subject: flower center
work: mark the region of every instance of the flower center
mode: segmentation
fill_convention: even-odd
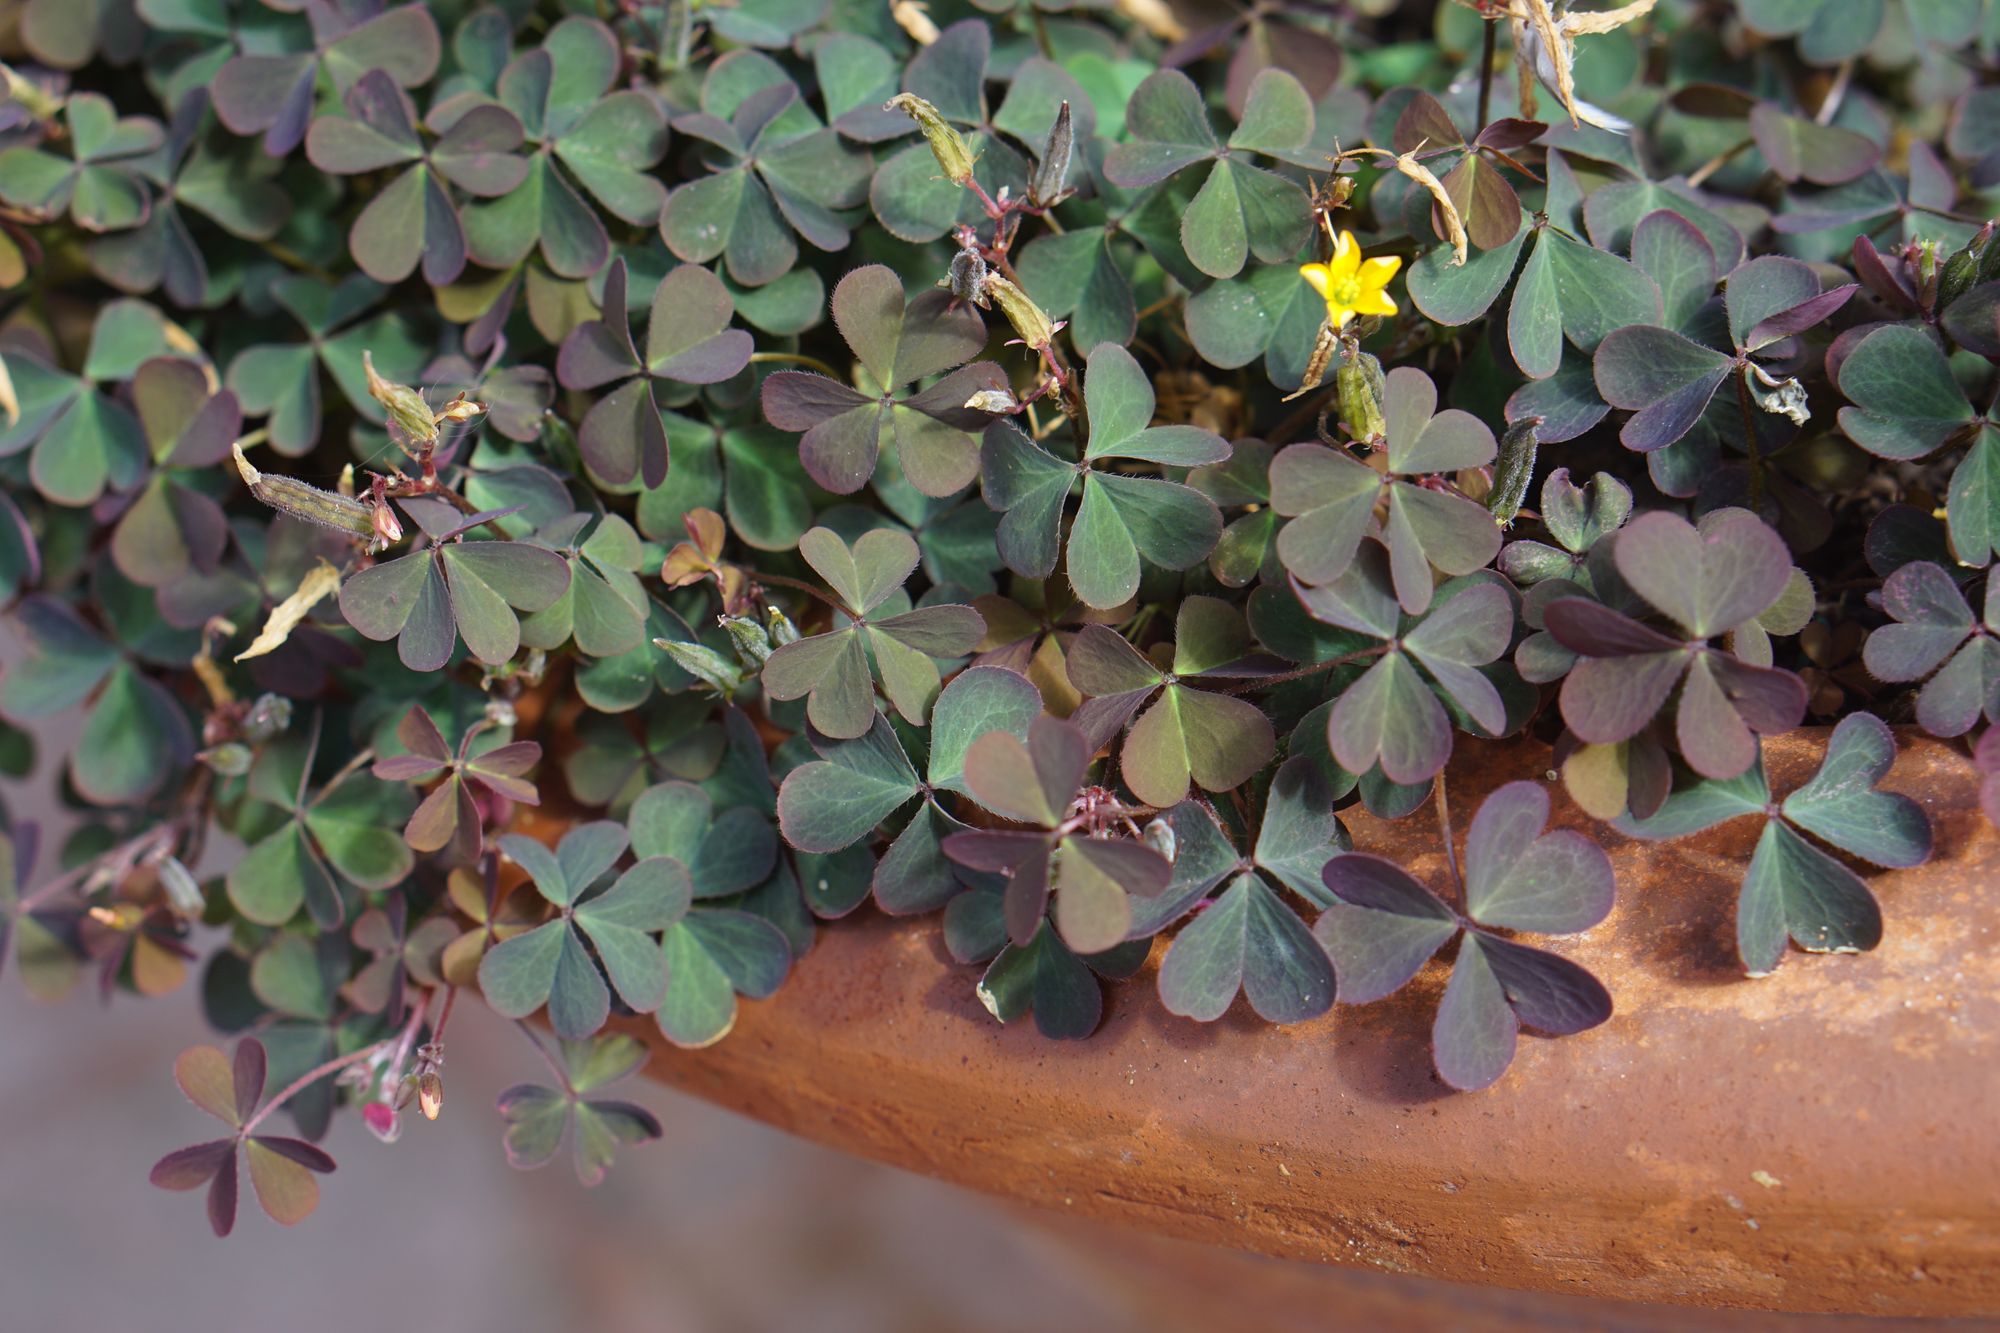
[[[1333,288],[1332,299],[1341,305],[1352,306],[1361,298],[1361,287],[1357,279],[1351,279]]]

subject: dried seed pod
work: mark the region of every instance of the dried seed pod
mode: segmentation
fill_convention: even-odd
[[[384,379],[373,367],[371,352],[364,350],[362,359],[369,395],[384,407],[389,421],[414,445],[425,446],[434,445],[438,437],[437,419],[419,392],[406,386]]]
[[[987,305],[984,287],[988,272],[987,265],[978,250],[968,247],[958,251],[951,261],[947,277],[937,285],[950,291],[954,298],[974,303],[983,308]]]
[[[1073,150],[1073,129],[1070,105],[1065,99],[1061,106],[1031,180],[1029,190],[1030,202],[1043,207],[1054,204],[1066,194],[1066,182]]]
[[[917,123],[945,176],[957,185],[964,186],[972,179],[974,159],[963,138],[944,119],[933,104],[913,94],[900,93],[884,104],[884,110],[901,110]]]

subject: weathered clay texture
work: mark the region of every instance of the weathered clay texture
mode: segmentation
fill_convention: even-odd
[[[1971,764],[1957,748],[1910,736],[1888,786],[1917,798],[1934,819],[1940,856],[1920,869],[1870,876],[1889,921],[1883,946],[1868,956],[1790,956],[1775,977],[1744,980],[1731,954],[1733,892],[1758,829],[1749,819],[1673,845],[1632,844],[1604,831],[1618,874],[1619,907],[1603,926],[1557,943],[1605,979],[1619,1008],[1611,1022],[1578,1038],[1525,1038],[1510,1074],[1486,1093],[1450,1094],[1430,1073],[1426,1031],[1443,980],[1437,965],[1392,999],[1281,1030],[1238,1008],[1206,1027],[1163,1012],[1148,975],[1115,991],[1103,1029],[1088,1043],[1050,1043],[1025,1022],[1001,1029],[972,996],[973,972],[949,964],[934,923],[869,916],[828,929],[775,1000],[749,1005],[729,1039],[696,1053],[662,1043],[650,1072],[664,1081],[826,1145],[1082,1217],[1278,1255],[1507,1286],[1652,1302],[1902,1315],[2000,1312],[2000,842],[1977,810]],[[1468,746],[1475,767],[1452,770],[1453,807],[1467,813],[1499,782],[1546,774],[1544,745]],[[1397,855],[1423,877],[1444,874],[1430,811],[1393,824],[1351,813],[1357,847]],[[1776,791],[1789,791],[1816,763],[1824,734],[1801,732],[1766,747]],[[1587,825],[1553,783],[1558,824]]]

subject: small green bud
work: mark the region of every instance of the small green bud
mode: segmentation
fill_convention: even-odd
[[[424,446],[434,445],[438,437],[436,417],[418,392],[408,387],[382,378],[374,368],[370,351],[363,350],[363,366],[370,396],[384,407],[389,420],[413,445]]]
[[[752,669],[760,668],[766,662],[775,648],[766,629],[748,616],[723,617],[721,624],[726,631],[739,658]]]
[[[1344,355],[1336,371],[1336,387],[1341,414],[1353,438],[1360,441],[1380,440],[1386,436],[1386,424],[1382,408],[1384,377],[1380,362],[1374,355],[1356,350]]]
[[[964,186],[972,179],[974,159],[962,136],[946,122],[933,104],[912,94],[902,92],[884,104],[884,110],[901,110],[916,121],[945,176],[960,187]]]

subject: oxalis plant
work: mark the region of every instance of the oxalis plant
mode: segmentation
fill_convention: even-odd
[[[222,1038],[172,1062],[186,1095],[226,1128],[153,1169],[231,1229],[242,1179],[280,1223],[313,1210],[330,1116],[350,1108],[383,1140],[444,1108],[450,1017],[471,1002],[517,1021],[545,1071],[500,1099],[508,1159],[536,1167],[569,1145],[586,1184],[660,1124],[608,1088],[656,1049],[715,1043],[849,913],[935,914],[962,984],[996,1020],[1086,1038],[1120,979],[1142,976],[1176,1020],[1306,1022],[1430,977],[1436,1074],[1467,1091],[1505,1077],[1520,1028],[1572,1034],[1611,1017],[1587,932],[1615,908],[1610,847],[1756,821],[1734,913],[1714,911],[1752,977],[1809,953],[1868,951],[1893,924],[1868,876],[1931,854],[1924,810],[1894,790],[1898,737],[1948,737],[2000,813],[2000,242],[2000,7],[1978,0],[1845,4],[1768,0],[1366,0],[1252,5],[1230,20],[1173,0],[434,4],[26,0],[0,39],[0,582],[12,642],[0,680],[0,766],[21,778],[53,720],[63,803],[49,837],[14,819],[0,839],[0,954],[36,997],[195,987]],[[1835,723],[1803,785],[1763,761],[1768,738]],[[1487,791],[1459,777],[1484,746],[1546,774]],[[1441,834],[1442,859],[1398,852],[1408,820]]]

